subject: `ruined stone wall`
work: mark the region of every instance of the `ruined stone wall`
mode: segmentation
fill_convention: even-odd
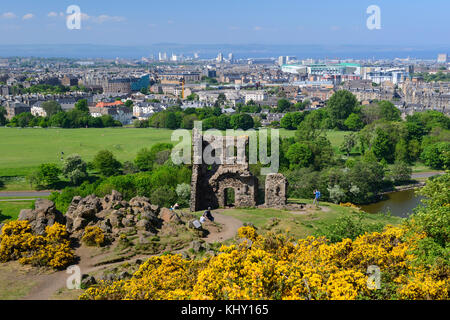
[[[279,173],[274,173],[276,174],[271,174],[267,175],[265,183],[265,207],[276,207],[285,206],[287,202],[287,188],[288,184],[287,180],[283,175]]]
[[[197,211],[205,209],[209,207],[213,208],[224,207],[226,204],[226,188],[234,188],[235,199],[234,204],[237,207],[252,207],[256,206],[257,185],[257,179],[250,173],[248,161],[245,157],[245,147],[248,143],[248,137],[228,137],[228,139],[234,139],[236,146],[244,146],[244,148],[237,148],[237,153],[232,155],[224,153],[222,154],[216,154],[219,164],[210,164],[204,163],[203,155],[203,151],[212,144],[226,146],[227,137],[219,137],[204,139],[200,133],[195,130],[193,131],[194,147],[194,161],[192,173],[191,188],[191,200],[190,205],[191,211]]]

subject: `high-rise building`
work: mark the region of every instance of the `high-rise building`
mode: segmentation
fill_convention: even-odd
[[[448,55],[445,53],[441,54],[438,54],[437,62],[440,63],[447,63],[448,59]]]
[[[223,55],[220,51],[216,59],[216,61],[220,63],[221,62],[223,62]]]
[[[234,62],[234,58],[233,53],[229,53],[228,56],[229,63],[230,61],[231,63]]]
[[[158,56],[158,60],[161,61],[167,61],[167,53],[165,52],[163,53],[159,52]]]
[[[278,61],[278,65],[281,66],[285,64],[286,64],[286,57],[284,56],[279,56]]]
[[[196,51],[196,53],[194,53],[194,59],[199,59],[199,55]]]

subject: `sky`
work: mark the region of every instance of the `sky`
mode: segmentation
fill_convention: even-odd
[[[409,0],[314,0],[219,0],[125,0],[121,1],[103,0],[1,0],[0,9],[0,24],[1,44],[94,44],[131,46],[164,43],[203,44],[255,44],[384,45],[422,46],[449,45],[450,35],[450,25],[448,18],[450,7],[450,0],[429,0],[425,1]],[[82,13],[81,30],[69,30],[66,25],[67,9],[69,5],[78,5]],[[370,5],[376,5],[380,8],[381,18],[381,29],[369,30],[365,24],[369,16],[366,11]]]

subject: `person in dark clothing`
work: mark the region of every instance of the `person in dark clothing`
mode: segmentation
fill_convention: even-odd
[[[212,215],[211,211],[211,207],[207,207],[209,208],[204,212],[203,217],[204,217],[211,221],[214,221],[214,217]]]

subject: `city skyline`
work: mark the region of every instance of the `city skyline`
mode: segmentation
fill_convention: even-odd
[[[113,3],[99,0],[94,3],[84,0],[57,1],[53,0],[41,1],[22,0],[11,3],[4,3],[0,12],[0,29],[3,34],[2,45],[43,44],[83,44],[90,43],[104,45],[139,46],[163,43],[202,44],[214,44],[221,43],[233,45],[247,44],[294,45],[376,45],[435,46],[447,44],[450,26],[445,23],[447,13],[450,8],[448,1],[434,0],[425,5],[417,1],[348,1],[344,4],[326,0],[319,3],[306,3],[302,1],[243,1],[232,0],[225,2],[199,0],[187,3],[176,0],[167,3],[155,1],[144,1],[136,0],[125,3]],[[79,5],[82,13],[81,30],[69,30],[66,26],[67,8],[71,5]],[[381,13],[381,30],[369,30],[365,24],[370,15],[366,11],[370,5],[379,5]]]

